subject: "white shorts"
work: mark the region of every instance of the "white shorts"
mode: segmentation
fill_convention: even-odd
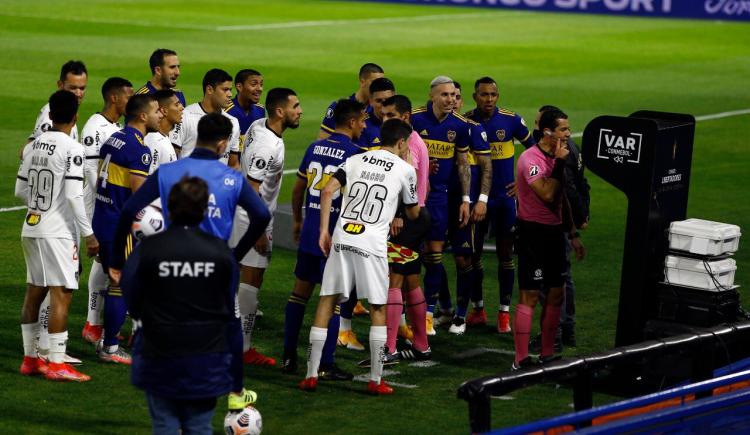
[[[334,244],[330,252],[324,271],[321,286],[320,296],[340,294],[340,303],[348,300],[351,291],[356,288],[358,299],[368,299],[370,304],[383,305],[387,303],[389,278],[388,262],[386,257],[379,257],[358,248],[340,244]]]
[[[269,265],[271,257],[273,241],[272,233],[273,231],[273,218],[266,228],[266,236],[268,240],[267,250],[265,254],[260,254],[253,248],[241,259],[240,264],[246,266],[266,269]],[[249,226],[249,219],[246,213],[243,209],[238,208],[234,217],[232,231],[228,245],[232,248],[236,247],[240,240],[247,230]]]
[[[55,238],[38,238],[22,237],[22,244],[27,270],[27,283],[40,287],[55,286],[62,286],[69,289],[78,289],[79,267],[80,267],[78,247],[77,243],[71,239]]]

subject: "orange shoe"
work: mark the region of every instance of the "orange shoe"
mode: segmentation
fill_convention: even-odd
[[[259,352],[254,347],[246,351],[243,355],[243,362],[249,365],[253,365],[266,366],[264,365],[272,366],[276,366],[276,361],[274,358],[268,357],[264,355]]]
[[[365,316],[370,314],[369,310],[368,310],[364,307],[360,301],[358,301],[353,310],[353,315],[358,316]]]
[[[316,390],[318,382],[318,378],[316,377],[310,377],[312,378],[307,378],[303,380],[299,383],[299,388],[304,391],[314,392]]]
[[[368,385],[368,392],[373,395],[390,395],[394,394],[394,389],[385,383],[385,381],[381,379],[379,384],[371,380]]]
[[[400,325],[398,329],[398,336],[409,342],[413,342],[414,338],[414,336],[412,328],[408,325]]]
[[[466,320],[467,326],[479,326],[486,325],[487,321],[487,316],[486,311],[482,308],[473,308],[469,314]]]
[[[90,376],[84,374],[79,372],[70,365],[63,363],[55,363],[49,362],[48,369],[45,375],[46,379],[53,381],[64,381],[85,382],[91,380]]]
[[[340,330],[337,340],[337,345],[346,347],[351,350],[360,351],[364,351],[365,347],[358,340],[356,334],[353,330]]]
[[[46,374],[48,370],[48,366],[46,362],[40,358],[24,356],[24,358],[19,370],[20,373],[25,376],[29,376],[42,375]]]
[[[509,312],[503,311],[498,311],[497,324],[497,333],[504,334],[511,333],[510,316]]]
[[[82,336],[84,340],[90,343],[95,344],[103,337],[103,325],[91,325],[87,320],[82,331]]]

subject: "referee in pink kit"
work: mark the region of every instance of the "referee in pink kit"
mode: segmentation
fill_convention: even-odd
[[[516,225],[516,246],[518,257],[518,276],[520,295],[514,320],[515,360],[511,369],[517,370],[534,364],[528,354],[528,345],[534,309],[539,299],[539,294],[542,287],[549,289],[542,312],[542,347],[539,362],[545,363],[555,359],[553,350],[556,331],[559,323],[566,269],[565,237],[569,238],[578,260],[583,260],[586,252],[570,216],[570,209],[563,191],[565,161],[569,153],[567,142],[571,134],[567,115],[558,109],[542,113],[539,123],[543,136],[537,145],[524,151],[518,159],[517,168],[518,202],[518,217]]]

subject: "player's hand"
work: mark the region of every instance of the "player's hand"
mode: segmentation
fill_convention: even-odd
[[[121,274],[121,270],[115,269],[111,267],[110,267],[108,272],[111,283],[109,283],[113,286],[119,286],[120,284]]]
[[[471,222],[475,223],[480,222],[484,220],[486,215],[487,205],[484,201],[478,201],[474,206],[471,211]]]
[[[430,159],[429,162],[429,171],[430,175],[434,175],[438,173],[439,169],[439,163],[437,159]]]
[[[579,261],[583,260],[585,257],[587,252],[579,236],[571,240],[571,245],[575,251],[576,255],[576,259]]]
[[[403,229],[404,223],[403,219],[401,218],[395,217],[391,224],[390,234],[393,236],[397,236],[401,231]]]
[[[293,239],[295,244],[299,244],[301,234],[302,226],[302,222],[294,222],[293,225]]]
[[[569,152],[569,147],[568,149],[567,141],[563,143],[559,137],[557,141],[554,154],[554,157],[558,159],[566,160],[568,156]]]
[[[268,248],[268,244],[269,244],[267,236],[264,234],[259,237],[259,238],[254,246],[255,251],[259,254],[263,255],[266,254]]]
[[[514,197],[514,199],[517,195],[518,189],[516,182],[515,181],[510,183],[509,183],[505,186],[507,191],[506,195],[509,197]]]
[[[463,202],[459,208],[459,228],[463,228],[468,224],[470,217],[470,209],[469,202]]]
[[[330,234],[326,231],[321,231],[319,238],[319,246],[325,257],[328,257],[330,250],[332,244]]]
[[[88,257],[93,257],[97,255],[99,251],[99,243],[94,234],[92,234],[84,238],[86,244],[86,248]]]

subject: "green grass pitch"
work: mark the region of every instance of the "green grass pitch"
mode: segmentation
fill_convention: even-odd
[[[531,120],[540,104],[557,104],[569,113],[574,131],[581,131],[588,121],[600,114],[625,115],[641,108],[701,115],[750,108],[750,35],[747,25],[705,21],[643,19],[334,1],[274,0],[205,2],[193,1],[3,1],[0,7],[0,97],[0,173],[5,180],[0,189],[0,208],[21,204],[12,196],[18,149],[32,129],[37,112],[54,89],[60,65],[68,59],[84,59],[90,72],[89,88],[81,112],[79,126],[102,105],[99,89],[105,78],[119,74],[139,86],[149,78],[147,59],[153,49],[166,46],[179,52],[183,74],[178,82],[191,103],[199,99],[201,77],[207,69],[220,66],[231,73],[248,66],[264,72],[266,89],[283,85],[298,91],[304,111],[301,127],[287,134],[287,169],[295,169],[306,146],[315,138],[322,114],[330,100],[351,94],[357,85],[356,71],[363,62],[379,62],[401,92],[420,105],[427,97],[429,79],[446,73],[469,88],[475,79],[486,74],[499,80],[502,104]],[[457,353],[477,348],[512,351],[512,339],[472,328],[467,335],[456,339],[441,329],[431,342],[437,366],[424,369],[401,364],[389,380],[418,387],[397,389],[395,397],[369,398],[362,382],[323,384],[315,394],[304,394],[295,387],[305,373],[287,377],[277,368],[247,368],[246,384],[260,393],[258,405],[268,434],[435,433],[459,434],[468,432],[468,407],[454,395],[459,384],[467,379],[508,370],[512,356],[491,351],[469,359],[454,358]],[[61,385],[17,375],[22,353],[19,319],[26,273],[18,235],[24,212],[0,212],[0,433],[149,433],[150,425],[144,395],[130,385],[128,369],[98,364],[92,348],[81,340],[80,331],[85,318],[86,284],[75,296],[70,318],[70,352],[85,359],[82,370],[94,379],[84,385]],[[592,190],[592,221],[583,238],[591,257],[573,267],[578,291],[578,349],[566,349],[566,355],[584,354],[613,346],[626,207],[625,196],[589,173]],[[697,126],[689,208],[689,216],[734,223],[750,230],[748,115],[700,122]],[[293,282],[294,252],[277,249],[261,292],[261,308],[265,313],[256,333],[258,348],[279,358],[283,331],[283,307]],[[513,393],[510,400],[496,400],[493,406],[493,427],[507,426],[571,411],[572,393],[549,384]],[[487,254],[485,292],[491,314],[497,303],[496,260]],[[750,251],[741,242],[736,280],[749,285]],[[362,374],[354,365],[364,354],[341,349],[336,356],[341,366]],[[298,350],[303,361],[313,306],[309,307]],[[226,405],[220,400],[214,423],[219,432]],[[357,319],[355,327],[362,339],[367,338],[367,322]],[[292,182],[287,178],[280,201],[289,202]],[[455,274],[447,255],[451,282]],[[614,400],[598,396],[595,404]],[[314,25],[302,26],[299,21],[315,21]]]

